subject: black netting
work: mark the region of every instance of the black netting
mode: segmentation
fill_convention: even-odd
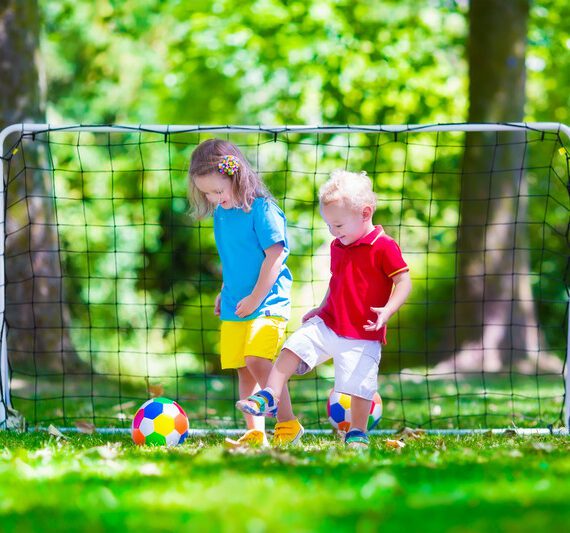
[[[197,224],[188,214],[187,175],[189,157],[197,143],[216,135],[239,145],[265,181],[288,217],[291,255],[287,263],[294,274],[292,331],[305,311],[320,303],[327,287],[329,234],[318,211],[317,190],[333,169],[365,170],[372,179],[379,200],[375,220],[399,243],[411,268],[413,291],[408,302],[391,321],[378,381],[385,411],[381,427],[468,428],[510,426],[532,427],[561,424],[564,398],[564,366],[567,350],[568,252],[568,140],[558,132],[522,128],[516,132],[465,133],[444,128],[439,131],[301,131],[252,129],[242,132],[154,132],[145,128],[106,132],[54,130],[20,135],[5,151],[5,276],[7,341],[12,403],[33,425],[64,424],[87,420],[99,426],[127,427],[136,408],[151,395],[163,395],[178,400],[188,412],[192,427],[230,428],[242,425],[241,415],[233,409],[237,394],[236,375],[219,371],[219,324],[212,307],[222,279],[210,219]],[[325,365],[309,376],[291,382],[292,403],[308,428],[327,428],[326,401],[333,382],[332,367]]]

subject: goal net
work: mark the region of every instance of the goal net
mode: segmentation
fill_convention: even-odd
[[[138,406],[153,395],[176,399],[187,410],[192,428],[230,429],[244,426],[242,416],[233,408],[238,395],[236,374],[219,370],[219,322],[212,309],[222,280],[211,219],[198,222],[189,216],[187,176],[190,153],[202,141],[216,136],[237,143],[263,179],[287,216],[291,253],[287,261],[294,277],[289,333],[299,326],[303,313],[323,300],[330,274],[328,253],[331,237],[320,216],[316,191],[334,169],[365,170],[372,180],[378,200],[374,221],[399,243],[410,268],[413,286],[409,300],[390,321],[378,381],[383,404],[382,430],[408,426],[428,429],[523,428],[556,428],[568,425],[567,391],[569,244],[569,129],[561,124],[470,124],[345,127],[68,126],[14,125],[0,134],[4,186],[0,245],[1,291],[0,428],[18,411],[31,427],[89,425],[127,429]],[[324,365],[311,374],[291,381],[293,405],[306,428],[327,430],[327,397],[334,384],[332,366]]]

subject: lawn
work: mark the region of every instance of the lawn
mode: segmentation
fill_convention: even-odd
[[[371,450],[361,453],[348,450],[333,436],[306,436],[299,448],[281,450],[227,451],[220,435],[189,439],[181,446],[175,449],[135,447],[127,435],[68,434],[65,441],[41,432],[26,433],[0,432],[0,530],[5,532],[48,531],[175,531],[181,528],[191,531],[255,532],[272,531],[419,531],[423,532],[516,531],[563,531],[570,521],[570,439],[566,436],[518,436],[511,431],[501,435],[436,436],[428,435],[406,439],[404,448],[388,448],[386,436],[373,436]]]

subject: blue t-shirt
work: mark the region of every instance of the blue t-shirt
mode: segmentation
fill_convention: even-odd
[[[276,316],[288,319],[290,315],[290,292],[292,281],[292,276],[284,260],[276,282],[261,304],[252,314],[241,319],[235,313],[238,302],[251,293],[258,279],[262,264],[265,258],[264,250],[277,243],[283,243],[287,258],[289,251],[286,230],[286,217],[280,208],[271,200],[264,198],[255,198],[251,211],[247,213],[241,208],[224,209],[220,205],[215,209],[213,217],[215,238],[222,265],[223,277],[223,287],[221,295],[221,320],[240,321],[250,320],[262,316]]]

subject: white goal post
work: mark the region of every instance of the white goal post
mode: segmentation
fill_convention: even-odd
[[[5,259],[7,198],[8,160],[12,147],[7,142],[17,136],[31,136],[54,132],[109,134],[141,132],[158,134],[166,136],[182,133],[189,133],[216,135],[243,134],[254,134],[261,133],[270,135],[297,134],[313,134],[318,135],[390,133],[396,135],[403,134],[435,132],[519,132],[523,131],[544,132],[556,132],[570,142],[570,127],[564,124],[547,122],[525,123],[479,124],[429,124],[346,126],[242,126],[160,125],[65,125],[61,126],[50,124],[13,124],[0,132],[0,152],[3,178],[0,189],[0,429],[6,429],[17,425],[11,417],[17,418],[11,395],[10,357],[7,340],[8,330],[6,319],[6,270]],[[563,423],[567,433],[570,426],[570,322],[569,301],[566,305],[567,326],[566,357],[564,365],[564,398],[562,410]]]

